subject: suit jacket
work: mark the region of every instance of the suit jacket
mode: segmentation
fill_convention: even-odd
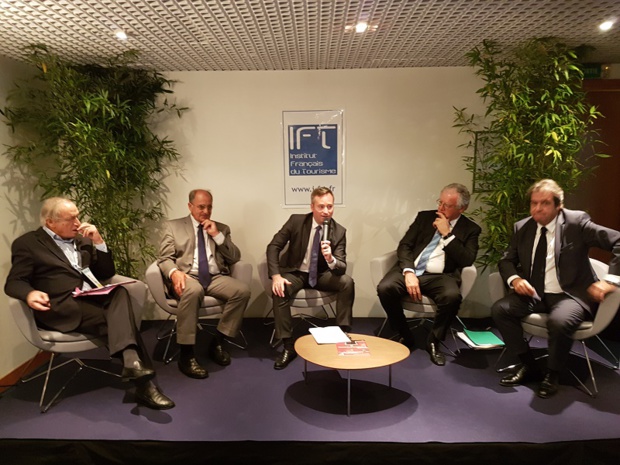
[[[192,266],[196,244],[196,233],[190,214],[185,217],[164,222],[164,233],[161,241],[159,257],[157,261],[159,268],[167,280],[170,273],[175,267],[184,273],[189,273]],[[225,237],[223,245],[218,246],[209,235],[208,244],[222,275],[230,275],[230,266],[241,260],[241,253],[237,246],[232,242],[230,228],[224,224],[215,221],[217,228]]]
[[[312,213],[306,214],[293,214],[275,235],[267,247],[267,260],[269,276],[297,270],[302,264],[308,246],[312,224]],[[331,218],[330,222],[328,236],[331,243],[332,254],[336,260],[335,268],[331,271],[337,275],[343,275],[346,271],[346,229]],[[280,255],[287,245],[285,253]]]
[[[462,268],[473,264],[476,258],[478,250],[478,238],[482,229],[474,222],[462,214],[451,232],[455,237],[444,249],[445,257],[444,273],[453,274],[458,280]],[[420,211],[397,247],[398,264],[401,272],[406,268],[415,269],[415,261],[418,256],[430,242],[437,229],[432,225],[437,217],[436,210]]]
[[[588,287],[599,279],[594,272],[590,264],[588,254],[590,247],[596,247],[613,252],[614,255],[610,263],[609,274],[620,275],[620,232],[600,226],[592,222],[589,216],[585,212],[566,209],[561,209],[558,215],[555,233],[555,264],[559,282],[563,291],[580,303],[584,309],[592,313],[596,308],[596,304],[589,299],[587,292]],[[509,247],[498,264],[499,271],[505,283],[512,275],[517,275],[531,282],[530,276],[533,257],[532,253],[537,227],[537,223],[529,217],[515,223]]]
[[[82,288],[84,281],[83,275],[73,267],[63,252],[47,232],[40,228],[16,239],[12,245],[12,266],[5,285],[5,293],[12,297],[26,301],[28,293],[34,290],[43,291],[50,296],[51,309],[47,311],[34,311],[37,321],[63,332],[71,331],[77,328],[81,321],[81,313],[79,309],[79,301],[71,295],[76,288]],[[77,249],[81,255],[82,267],[89,267],[97,279],[101,281],[111,278],[115,273],[111,252],[104,253],[96,249],[90,239],[79,236],[75,240]]]

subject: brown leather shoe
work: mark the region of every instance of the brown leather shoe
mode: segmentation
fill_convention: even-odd
[[[283,351],[276,360],[274,364],[274,370],[281,370],[287,367],[290,363],[293,360],[298,356],[294,349],[284,349]]]
[[[191,378],[198,379],[203,379],[208,377],[208,371],[199,364],[195,357],[190,358],[186,360],[180,359],[178,363],[179,369],[182,373]]]
[[[160,391],[157,386],[151,383],[144,383],[146,384],[136,387],[135,398],[137,402],[149,408],[157,410],[171,409],[175,406],[174,402]]]
[[[123,367],[121,376],[122,378],[122,382],[135,381],[146,381],[150,380],[155,376],[155,372],[153,369],[145,367],[142,361],[137,360],[129,367]]]
[[[426,349],[429,354],[431,362],[438,366],[444,366],[446,361],[445,356],[439,349],[438,343],[432,342],[427,345],[427,349]]]
[[[503,377],[500,381],[500,385],[507,387],[512,387],[528,383],[534,381],[538,381],[542,379],[542,374],[537,370],[532,368],[527,365],[522,365],[517,372],[507,376]]]
[[[231,358],[229,353],[225,350],[221,344],[214,343],[210,346],[209,351],[209,357],[216,363],[221,366],[228,366],[231,362]]]

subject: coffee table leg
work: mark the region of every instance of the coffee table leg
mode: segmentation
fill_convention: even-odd
[[[307,384],[307,360],[304,360],[304,376],[305,384]]]
[[[393,387],[392,386],[392,365],[389,365],[389,388]]]
[[[347,370],[347,416],[351,417],[350,416],[350,412],[351,394],[351,381],[350,370]]]

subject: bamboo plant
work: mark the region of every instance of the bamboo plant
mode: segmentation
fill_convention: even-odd
[[[8,105],[3,112],[7,124],[13,128],[18,143],[8,147],[5,153],[9,158],[9,169],[16,167],[33,178],[43,198],[55,195],[67,196],[77,203],[83,217],[97,225],[113,252],[118,274],[137,276],[154,254],[154,247],[149,242],[149,228],[163,216],[161,199],[167,168],[179,158],[171,140],[154,133],[152,128],[156,119],[168,111],[180,116],[183,110],[167,100],[173,83],[158,72],[135,67],[136,53],[131,51],[106,60],[101,64],[75,64],[49,51],[44,45],[28,46],[26,60],[37,68],[33,77],[15,85],[8,97]]]
[[[474,174],[474,191],[481,205],[473,214],[480,219],[484,230],[481,240],[482,254],[478,261],[482,266],[495,265],[501,257],[509,242],[514,222],[529,215],[529,204],[525,194],[530,185],[543,178],[553,178],[568,193],[575,190],[583,178],[591,169],[585,168],[583,157],[584,147],[596,143],[592,126],[599,114],[594,106],[588,104],[582,87],[583,73],[574,50],[553,38],[531,39],[511,50],[505,50],[496,42],[486,41],[466,54],[470,65],[476,69],[475,74],[484,80],[484,85],[477,91],[487,105],[485,115],[469,115],[466,108],[455,108],[455,126],[472,137],[465,145],[476,153],[464,157],[466,168]]]

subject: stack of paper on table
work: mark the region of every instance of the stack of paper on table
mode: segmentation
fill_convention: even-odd
[[[325,327],[315,327],[308,329],[313,336],[317,344],[334,344],[340,342],[350,342],[350,338],[345,334],[339,326],[329,326]]]

